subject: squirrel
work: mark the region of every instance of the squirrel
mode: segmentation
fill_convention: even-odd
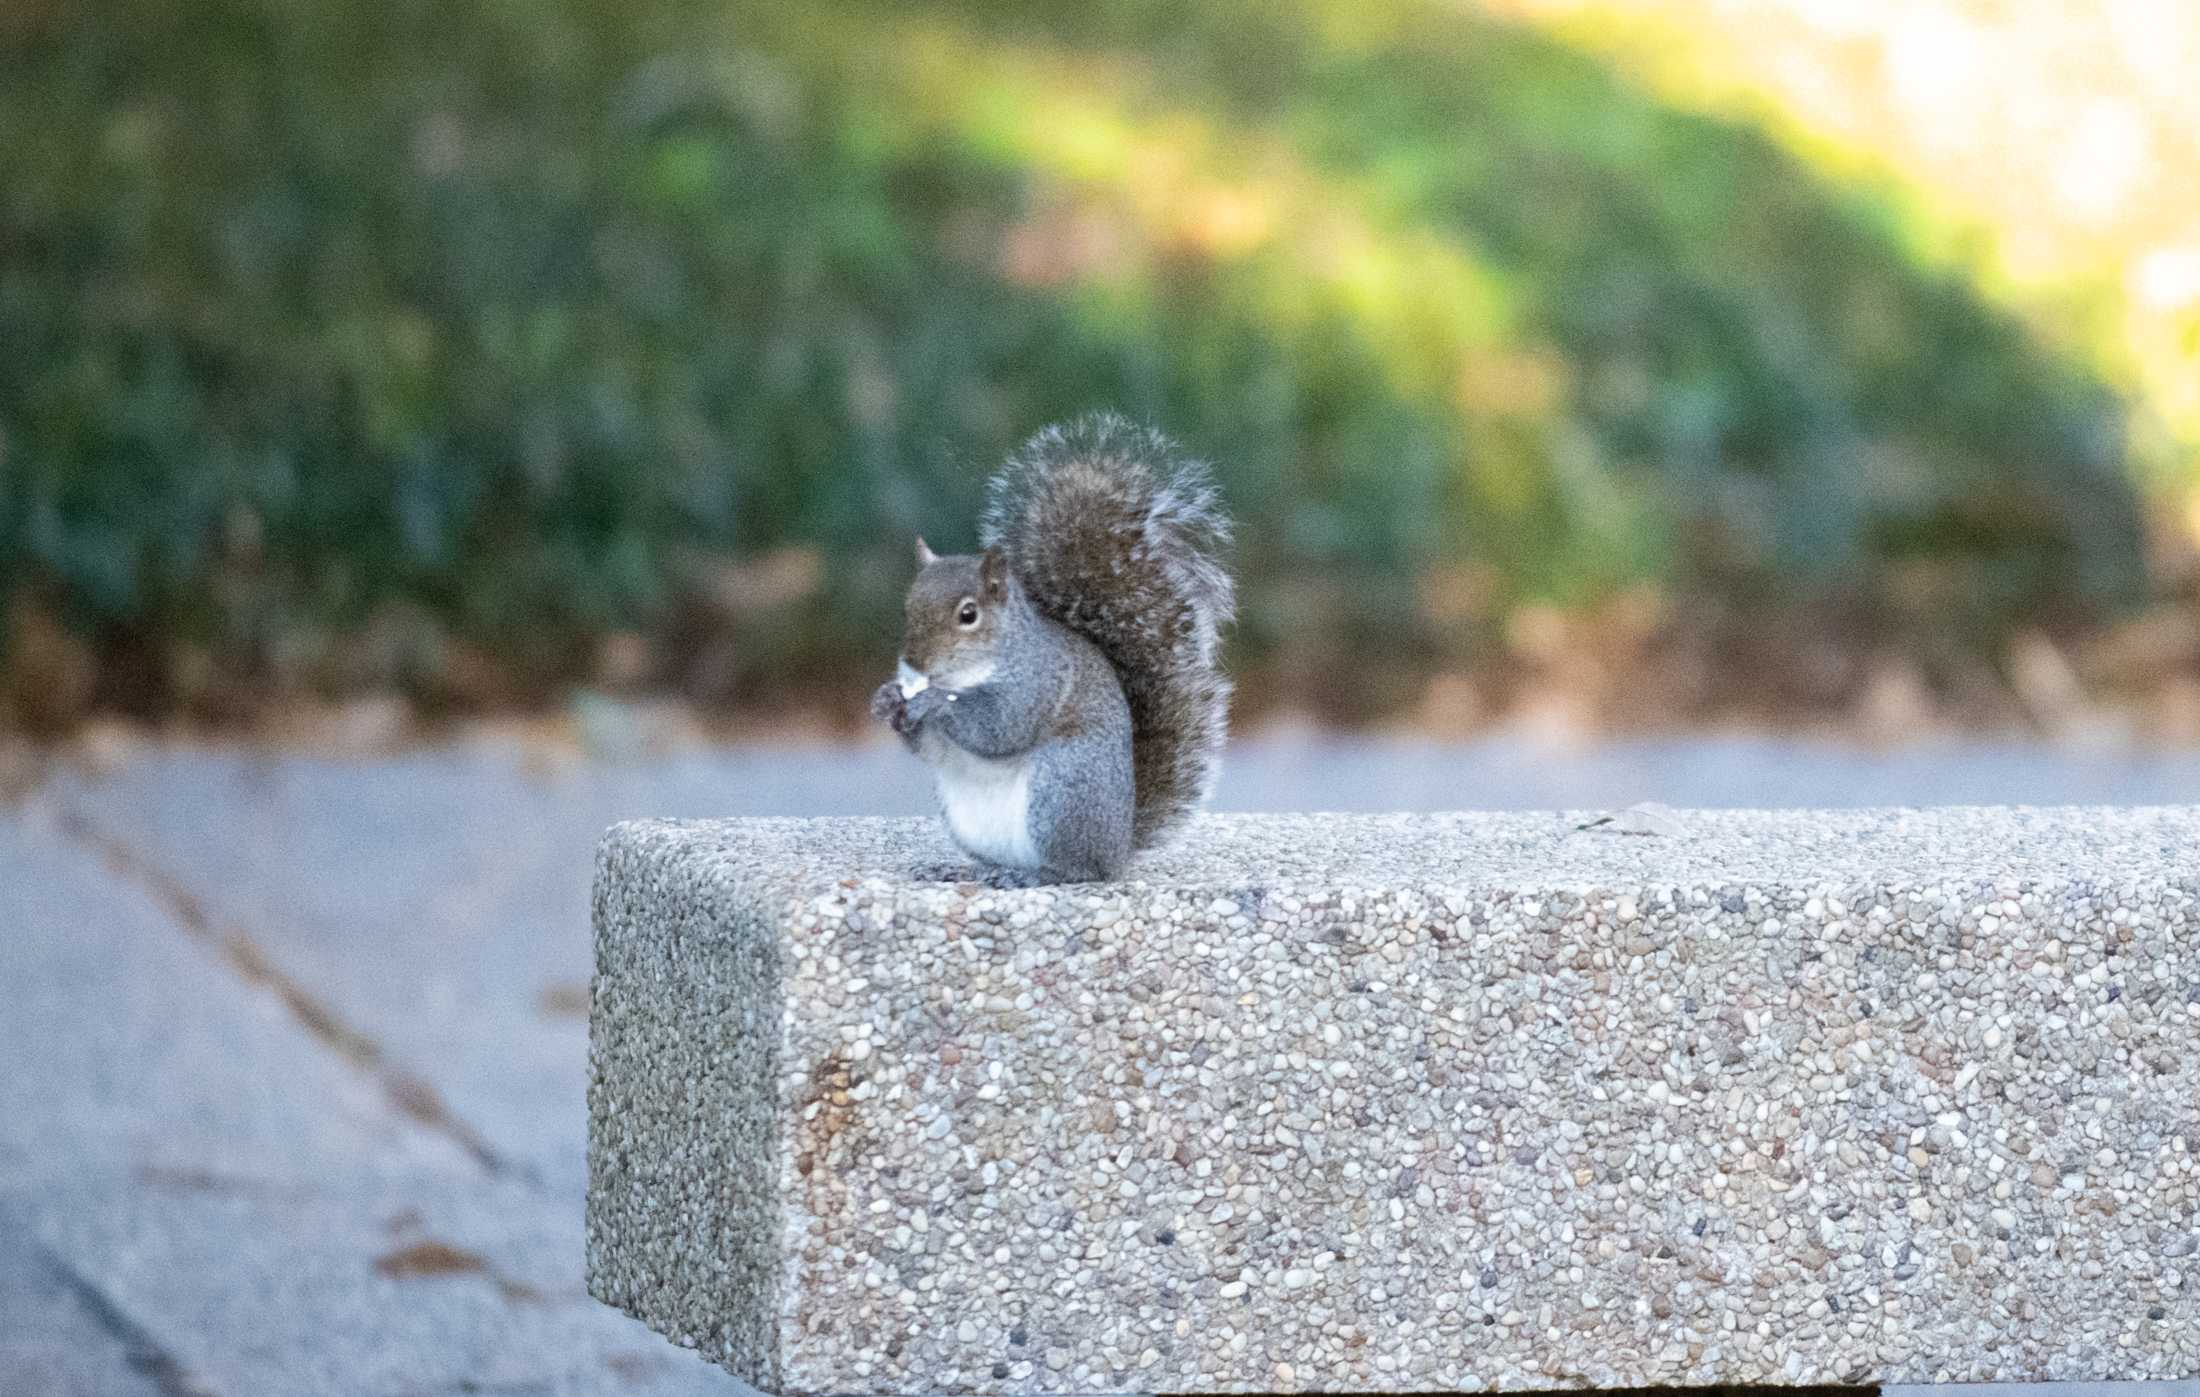
[[[990,481],[977,555],[940,556],[916,539],[917,574],[908,592],[899,673],[876,690],[871,709],[934,769],[945,824],[963,851],[1014,876],[1045,883],[1115,878],[1135,852],[1157,846],[1207,799],[1220,765],[1231,685],[1220,664],[1219,632],[1234,616],[1234,583],[1219,557],[1232,532],[1208,470],[1159,433],[1112,414],[1094,414],[1039,432]]]

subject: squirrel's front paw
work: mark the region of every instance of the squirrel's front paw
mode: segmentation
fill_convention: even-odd
[[[925,688],[913,695],[905,698],[903,710],[906,721],[912,731],[926,723],[943,710],[953,698],[935,686]]]
[[[873,693],[870,703],[870,713],[875,720],[886,723],[901,733],[906,716],[907,702],[902,693],[898,679],[889,679]]]
[[[938,705],[933,690],[922,691],[913,698],[906,695],[898,680],[889,680],[873,693],[871,711],[874,717],[890,726],[893,732],[914,743],[917,732]]]

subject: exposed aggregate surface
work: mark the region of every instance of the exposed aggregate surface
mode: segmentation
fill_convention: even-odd
[[[1683,812],[1676,837],[1574,831],[1579,816],[1523,815],[1209,817],[1122,883],[1005,891],[937,878],[953,855],[930,820],[758,820],[620,825],[604,842],[598,882],[588,1257],[593,1291],[773,1392],[1407,1391],[1700,1384],[2196,1378],[2200,1358],[2200,809],[1792,812]]]

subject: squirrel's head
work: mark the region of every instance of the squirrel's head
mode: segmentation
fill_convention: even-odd
[[[1006,627],[1013,613],[1025,603],[1003,553],[997,547],[975,555],[937,556],[920,537],[915,544],[919,571],[906,596],[902,663],[945,691],[965,690],[983,684],[995,670]]]

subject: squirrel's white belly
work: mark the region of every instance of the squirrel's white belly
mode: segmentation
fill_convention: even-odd
[[[946,742],[936,757],[938,790],[946,822],[958,843],[969,852],[994,864],[1023,869],[1036,868],[1041,862],[1028,825],[1032,763],[1028,756],[1006,759],[983,758]]]

